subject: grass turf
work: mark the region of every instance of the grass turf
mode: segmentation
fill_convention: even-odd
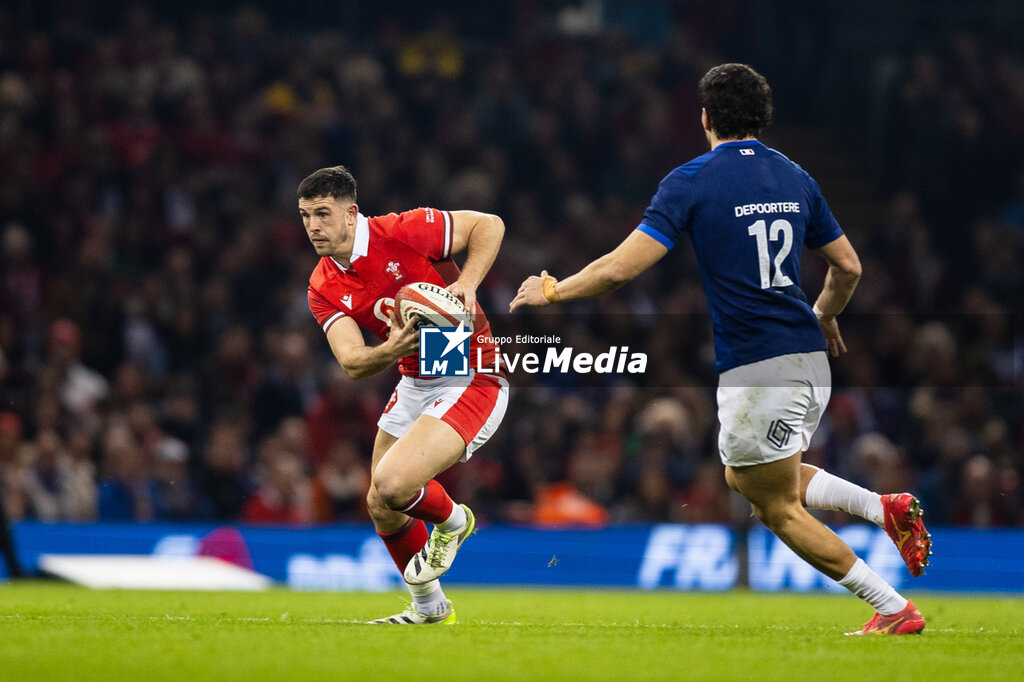
[[[322,679],[511,680],[829,680],[1018,680],[1024,667],[1024,599],[919,594],[913,597],[929,621],[923,636],[844,638],[871,615],[869,607],[846,595],[463,589],[449,588],[460,622],[454,627],[366,626],[360,621],[400,611],[405,603],[399,592],[381,594],[292,592],[228,593],[94,591],[59,583],[30,582],[0,585],[0,678],[7,680],[318,680]]]

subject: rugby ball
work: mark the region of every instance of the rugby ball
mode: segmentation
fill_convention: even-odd
[[[435,326],[459,326],[460,323],[472,330],[472,318],[462,302],[454,295],[443,287],[426,282],[415,282],[402,287],[395,296],[395,306],[400,322],[405,326],[411,317],[417,315],[420,319],[420,325]]]

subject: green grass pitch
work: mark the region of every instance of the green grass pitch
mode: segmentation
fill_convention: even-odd
[[[1024,600],[995,596],[911,595],[929,620],[922,636],[884,637],[844,637],[871,616],[870,609],[850,595],[718,593],[448,588],[460,621],[452,627],[366,626],[359,621],[400,611],[404,604],[400,592],[379,594],[272,591],[260,593],[93,591],[61,583],[31,582],[0,585],[0,680],[401,680],[825,680],[829,682],[887,680],[1019,680],[1024,674]]]

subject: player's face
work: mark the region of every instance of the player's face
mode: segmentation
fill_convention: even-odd
[[[322,196],[309,199],[298,199],[299,211],[308,236],[318,256],[339,258],[347,260],[351,253],[354,231],[358,209],[357,205],[349,201],[328,196]]]

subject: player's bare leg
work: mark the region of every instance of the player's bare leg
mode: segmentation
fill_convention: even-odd
[[[769,463],[744,467],[726,467],[726,479],[729,485],[750,501],[757,516],[767,527],[800,557],[874,607],[878,613],[861,632],[879,632],[889,634],[919,632],[924,628],[924,620],[913,604],[898,594],[892,587],[876,574],[834,533],[807,512],[801,500],[801,452],[788,458]]]
[[[383,502],[375,487],[371,482],[367,496],[367,508],[378,534],[385,534],[393,532],[405,524],[411,518],[406,515],[388,508]],[[371,477],[376,470],[378,464],[384,455],[394,444],[398,439],[382,430],[378,430],[373,449],[371,467]]]
[[[377,533],[381,537],[400,571],[404,571],[411,558],[423,548],[429,537],[424,521],[392,509],[382,499],[375,485],[371,483],[367,496],[367,507]],[[376,624],[447,624],[455,622],[455,615],[450,601],[446,597],[437,579],[418,585],[406,585],[413,596],[413,604],[400,613],[369,622]],[[375,442],[370,472],[376,477],[379,463],[399,439],[379,429]]]
[[[429,415],[421,415],[380,460],[373,473],[373,485],[383,504],[389,508],[432,522],[434,529],[427,544],[409,562],[404,571],[406,582],[412,585],[426,583],[443,575],[450,568],[460,546],[475,529],[475,521],[468,507],[454,503],[434,477],[461,459],[465,451],[466,444],[461,435],[448,423]]]
[[[838,477],[814,466],[804,463],[800,468],[801,484],[801,497],[805,508],[842,511],[859,516],[884,529],[895,544],[912,575],[921,576],[928,564],[932,546],[931,538],[925,527],[919,502],[911,493],[900,493],[881,495]]]
[[[812,516],[803,506],[800,494],[800,454],[770,463],[744,467],[727,467],[726,480],[751,503],[758,518],[799,556],[823,573],[836,580],[845,576],[856,561],[856,555],[837,535]]]
[[[422,415],[416,419],[402,437],[395,440],[376,464],[372,473],[372,485],[386,506],[393,510],[399,510],[431,480],[460,460],[465,451],[465,443],[457,431],[444,421],[428,415]]]

